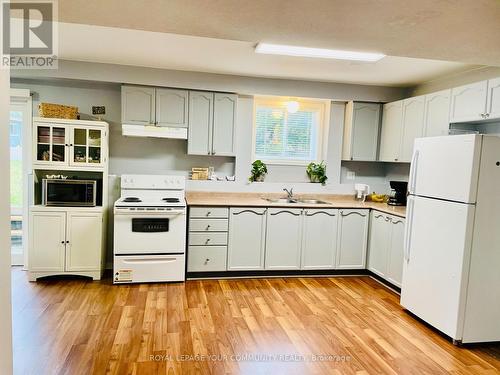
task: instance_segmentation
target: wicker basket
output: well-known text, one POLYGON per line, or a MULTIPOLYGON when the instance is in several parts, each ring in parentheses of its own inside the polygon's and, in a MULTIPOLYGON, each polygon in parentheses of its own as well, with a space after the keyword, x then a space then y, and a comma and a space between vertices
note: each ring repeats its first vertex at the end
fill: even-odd
POLYGON ((69 106, 57 104, 47 103, 39 103, 39 114, 41 117, 52 118, 73 119, 77 119, 78 111, 78 107, 73 106, 69 106))

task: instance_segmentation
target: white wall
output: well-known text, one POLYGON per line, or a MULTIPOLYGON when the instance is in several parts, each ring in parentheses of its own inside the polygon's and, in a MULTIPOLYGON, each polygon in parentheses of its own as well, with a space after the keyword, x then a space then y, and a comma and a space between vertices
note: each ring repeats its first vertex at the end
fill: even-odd
POLYGON ((449 75, 430 81, 424 83, 415 87, 409 91, 410 96, 415 96, 434 92, 467 84, 493 78, 500 77, 500 67, 490 67, 483 67, 472 69, 468 71, 449 75))
POLYGON ((389 102, 406 97, 407 90, 403 88, 310 81, 253 77, 162 69, 121 65, 60 60, 57 70, 17 70, 12 75, 17 78, 56 79, 74 79, 91 81, 135 84, 216 91, 234 92, 246 95, 271 95, 305 97, 327 99, 341 101, 355 100, 381 102, 389 102))
POLYGON ((9 80, 9 71, 1 69, 0 72, 0 124, 4 125, 0 127, 0 169, 2 172, 2 177, 0 180, 0 374, 12 374, 12 323, 11 300, 11 278, 10 263, 11 259, 10 248, 10 197, 9 170, 10 166, 9 143, 9 109, 10 103, 9 80))
POLYGON ((120 175, 125 173, 184 174, 193 167, 214 166, 217 172, 223 175, 234 175, 234 158, 226 157, 208 157, 187 155, 187 142, 183 140, 126 137, 121 135, 121 97, 119 84, 95 83, 77 81, 13 80, 12 87, 29 89, 33 95, 33 115, 38 116, 38 103, 45 102, 72 105, 78 106, 82 119, 91 119, 91 105, 104 105, 106 109, 106 114, 104 118, 110 125, 110 158, 109 173, 120 175))

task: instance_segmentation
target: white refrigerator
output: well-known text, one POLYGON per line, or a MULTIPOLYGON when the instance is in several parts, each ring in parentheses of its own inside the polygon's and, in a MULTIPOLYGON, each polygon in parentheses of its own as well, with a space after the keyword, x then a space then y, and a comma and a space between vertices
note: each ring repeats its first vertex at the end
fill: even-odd
POLYGON ((405 248, 401 297, 401 305, 415 315, 453 339, 454 343, 500 341, 500 137, 474 134, 424 138, 419 138, 415 142, 408 187, 407 218, 405 232, 405 248))

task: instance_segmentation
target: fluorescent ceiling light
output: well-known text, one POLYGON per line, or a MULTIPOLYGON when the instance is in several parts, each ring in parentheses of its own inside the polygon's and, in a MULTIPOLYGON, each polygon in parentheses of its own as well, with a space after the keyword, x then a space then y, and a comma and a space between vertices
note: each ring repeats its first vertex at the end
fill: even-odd
POLYGON ((264 43, 259 43, 255 49, 256 53, 281 55, 296 56, 322 58, 349 60, 376 62, 386 56, 380 53, 373 53, 338 50, 315 48, 293 46, 264 43))

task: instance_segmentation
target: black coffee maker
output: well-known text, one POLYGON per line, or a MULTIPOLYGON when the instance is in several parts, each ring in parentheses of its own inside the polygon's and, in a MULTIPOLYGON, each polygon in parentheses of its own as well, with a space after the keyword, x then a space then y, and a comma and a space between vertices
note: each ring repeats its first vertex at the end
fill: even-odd
POLYGON ((407 196, 407 182, 403 181, 390 181, 391 191, 389 195, 388 205, 401 206, 406 206, 407 196))

